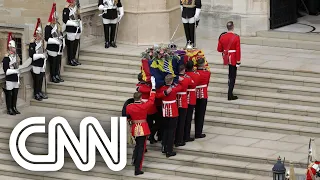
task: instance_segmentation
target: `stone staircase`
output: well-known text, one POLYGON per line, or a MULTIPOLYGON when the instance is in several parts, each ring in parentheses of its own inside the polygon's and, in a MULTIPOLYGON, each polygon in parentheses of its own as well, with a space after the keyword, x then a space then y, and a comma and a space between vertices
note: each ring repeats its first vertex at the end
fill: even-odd
MULTIPOLYGON (((134 177, 130 159, 125 170, 117 173, 109 171, 101 159, 96 168, 91 172, 79 172, 71 162, 59 173, 59 178, 66 179, 63 173, 74 173, 80 175, 91 175, 98 179, 174 179, 205 179, 272 180, 272 174, 271 169, 278 156, 285 156, 287 162, 292 161, 296 167, 295 171, 298 176, 303 179, 306 166, 307 144, 310 137, 320 137, 320 79, 320 73, 303 70, 295 70, 248 65, 243 65, 238 72, 235 93, 240 99, 236 101, 227 101, 227 70, 218 62, 209 60, 212 76, 209 87, 209 97, 204 130, 208 137, 203 140, 195 141, 177 149, 179 155, 168 159, 160 154, 160 144, 148 146, 149 151, 146 155, 144 166, 146 173, 142 176, 134 177)), ((139 53, 113 51, 92 50, 82 50, 80 58, 82 65, 76 67, 66 66, 63 75, 65 82, 57 84, 53 83, 48 83, 48 91, 49 99, 40 102, 32 100, 31 105, 36 106, 95 113, 100 113, 119 116, 125 100, 132 97, 140 68, 139 53)), ((0 157, 4 161, 8 161, 8 165, 0 166, 0 172, 5 171, 4 168, 10 169, 15 164, 10 164, 11 160, 9 156, 5 155, 6 149, 0 157)), ((31 142, 31 145, 43 149, 47 146, 38 142, 31 142)), ((129 148, 128 152, 130 157, 133 150, 129 148)))
POLYGON ((300 49, 315 50, 319 51, 320 49, 320 38, 318 34, 297 33, 291 32, 285 32, 269 30, 270 31, 261 31, 257 32, 257 36, 255 37, 243 37, 241 38, 241 42, 245 44, 257 45, 268 46, 276 47, 291 48, 300 49))

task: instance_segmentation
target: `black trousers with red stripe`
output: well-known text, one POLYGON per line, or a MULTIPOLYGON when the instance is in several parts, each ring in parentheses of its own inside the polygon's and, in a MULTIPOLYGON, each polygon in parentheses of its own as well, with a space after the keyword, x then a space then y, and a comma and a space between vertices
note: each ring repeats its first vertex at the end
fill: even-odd
POLYGON ((190 140, 191 128, 191 124, 193 116, 194 108, 195 110, 195 105, 190 105, 189 103, 187 111, 185 126, 184 135, 184 141, 188 140, 189 138, 190 140))
POLYGON ((166 149, 168 153, 172 153, 173 151, 173 146, 175 138, 175 132, 177 124, 178 118, 179 117, 165 117, 163 118, 164 122, 164 127, 162 142, 162 146, 166 147, 166 149))
POLYGON ((183 143, 184 141, 184 136, 185 124, 187 112, 187 108, 179 108, 179 115, 176 131, 175 138, 176 136, 175 140, 175 144, 179 143, 183 143))
POLYGON ((134 161, 135 171, 141 171, 144 158, 144 155, 146 147, 146 142, 147 136, 139 136, 141 137, 136 137, 135 139, 136 143, 135 148, 133 153, 133 157, 134 161))
POLYGON ((207 103, 207 99, 197 99, 195 109, 195 136, 200 136, 202 134, 203 130, 204 120, 206 111, 207 103))

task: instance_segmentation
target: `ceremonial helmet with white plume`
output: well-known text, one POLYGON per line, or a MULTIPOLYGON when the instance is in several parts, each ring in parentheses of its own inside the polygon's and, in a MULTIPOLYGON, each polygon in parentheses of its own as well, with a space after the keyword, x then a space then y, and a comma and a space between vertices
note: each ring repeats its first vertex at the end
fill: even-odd
POLYGON ((9 32, 8 35, 7 46, 8 50, 11 48, 16 48, 16 44, 14 40, 13 41, 12 32, 9 32))

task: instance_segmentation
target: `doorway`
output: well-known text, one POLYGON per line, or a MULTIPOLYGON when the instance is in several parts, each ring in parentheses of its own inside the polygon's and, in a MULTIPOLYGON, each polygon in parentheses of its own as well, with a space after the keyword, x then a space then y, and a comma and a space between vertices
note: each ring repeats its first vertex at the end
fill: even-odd
POLYGON ((320 18, 319 14, 320 10, 320 0, 270 0, 270 29, 278 31, 300 32, 303 33, 320 33, 320 18))

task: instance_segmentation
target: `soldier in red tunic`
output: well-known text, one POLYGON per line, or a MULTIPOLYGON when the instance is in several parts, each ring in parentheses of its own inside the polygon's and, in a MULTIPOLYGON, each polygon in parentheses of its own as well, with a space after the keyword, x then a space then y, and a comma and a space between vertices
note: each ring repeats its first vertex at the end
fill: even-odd
POLYGON ((162 99, 162 109, 164 125, 164 129, 162 141, 162 153, 165 153, 167 158, 168 157, 175 156, 177 152, 173 152, 173 148, 175 133, 176 128, 179 114, 178 113, 178 108, 176 100, 177 93, 182 90, 180 85, 173 85, 173 76, 170 74, 165 77, 165 83, 166 85, 157 90, 157 93, 156 97, 162 99))
POLYGON ((208 95, 208 87, 210 79, 211 73, 206 69, 205 64, 205 60, 203 59, 199 59, 198 62, 197 67, 198 65, 197 71, 200 75, 199 81, 197 86, 196 87, 196 95, 197 97, 195 111, 195 138, 202 138, 206 137, 206 135, 202 133, 203 129, 205 115, 206 111, 208 95))
POLYGON ((181 92, 180 90, 177 94, 177 100, 179 115, 177 127, 176 132, 175 146, 177 147, 186 145, 185 144, 184 139, 184 134, 185 124, 188 106, 187 97, 187 91, 189 84, 193 83, 192 79, 187 75, 185 73, 185 65, 183 64, 179 66, 179 75, 181 79, 182 80, 178 83, 182 86, 181 92))
POLYGON ((186 74, 192 79, 193 83, 189 84, 187 91, 187 95, 188 107, 185 125, 184 137, 184 141, 187 142, 194 141, 194 138, 191 138, 190 135, 191 127, 191 123, 193 116, 194 109, 196 105, 196 86, 198 85, 200 77, 200 75, 198 72, 194 71, 194 65, 193 61, 188 61, 186 64, 186 74))
POLYGON ((134 103, 127 105, 126 110, 127 117, 128 119, 131 123, 132 124, 131 129, 132 136, 135 137, 136 145, 134 151, 134 158, 133 156, 135 168, 135 175, 139 175, 144 173, 145 172, 141 171, 143 162, 147 136, 150 135, 150 130, 146 118, 147 120, 147 113, 146 109, 150 109, 153 106, 155 98, 155 81, 154 77, 151 77, 152 85, 152 91, 150 92, 150 96, 147 102, 142 104, 141 100, 142 94, 139 92, 134 93, 134 103))
MULTIPOLYGON (((150 129, 151 133, 148 139, 150 142, 150 144, 153 144, 157 142, 154 137, 156 133, 158 126, 157 113, 157 109, 155 104, 148 109, 148 114, 147 119, 148 125, 150 129)), ((152 88, 151 84, 144 81, 143 81, 141 72, 140 74, 139 72, 138 78, 139 82, 136 86, 137 88, 137 92, 138 92, 142 93, 142 97, 141 101, 144 103, 147 102, 150 95, 150 92, 152 88)))
POLYGON ((229 85, 228 94, 228 100, 234 100, 238 99, 238 97, 233 95, 233 91, 236 79, 237 72, 237 68, 240 67, 241 61, 240 37, 236 34, 233 32, 234 28, 234 25, 232 21, 231 21, 227 23, 227 26, 228 32, 223 33, 220 35, 218 44, 217 51, 222 53, 228 56, 229 74, 229 80, 228 87, 229 85))
POLYGON ((306 180, 313 180, 318 179, 316 178, 320 176, 320 159, 316 149, 316 145, 314 139, 312 139, 311 142, 311 148, 309 150, 309 156, 311 156, 311 160, 310 158, 311 163, 308 166, 308 168, 306 174, 306 180))

